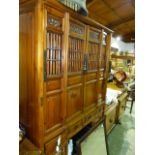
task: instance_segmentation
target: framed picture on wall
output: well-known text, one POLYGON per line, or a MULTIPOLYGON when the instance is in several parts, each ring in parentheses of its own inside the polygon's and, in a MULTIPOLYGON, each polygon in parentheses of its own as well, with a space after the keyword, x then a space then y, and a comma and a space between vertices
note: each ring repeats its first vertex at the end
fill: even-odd
POLYGON ((93 127, 77 141, 76 144, 78 148, 78 155, 109 155, 108 145, 107 141, 107 137, 106 135, 104 122, 102 119, 102 121, 98 123, 98 124, 93 127))

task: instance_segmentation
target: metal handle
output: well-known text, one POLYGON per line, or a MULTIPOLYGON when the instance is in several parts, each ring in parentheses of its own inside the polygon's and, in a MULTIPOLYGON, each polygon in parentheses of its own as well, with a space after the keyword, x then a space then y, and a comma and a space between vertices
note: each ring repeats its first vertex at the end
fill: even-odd
POLYGON ((88 69, 88 56, 89 55, 85 54, 84 55, 83 68, 83 72, 86 73, 88 69))

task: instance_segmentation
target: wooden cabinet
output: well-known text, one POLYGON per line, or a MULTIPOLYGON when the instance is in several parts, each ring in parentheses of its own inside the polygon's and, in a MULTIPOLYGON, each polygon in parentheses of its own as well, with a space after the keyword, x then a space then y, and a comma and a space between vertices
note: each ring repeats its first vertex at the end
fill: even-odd
POLYGON ((117 108, 117 104, 113 102, 111 106, 110 107, 106 109, 105 114, 105 120, 106 130, 106 134, 109 134, 112 129, 116 124, 116 116, 117 108))
POLYGON ((20 62, 19 71, 20 71, 19 78, 20 92, 19 96, 20 121, 25 127, 28 138, 39 148, 42 153, 49 154, 55 154, 57 144, 60 140, 59 153, 65 155, 67 151, 66 147, 68 139, 72 137, 89 123, 96 123, 102 118, 105 99, 106 86, 111 36, 112 31, 87 17, 84 17, 68 9, 56 1, 50 0, 20 0, 19 33, 19 64, 20 62))
POLYGON ((117 115, 116 117, 117 123, 121 117, 124 113, 126 106, 128 94, 126 91, 122 93, 118 98, 118 102, 117 115))
POLYGON ((123 92, 117 97, 118 103, 113 102, 109 105, 106 105, 105 108, 105 115, 104 113, 105 117, 106 129, 106 133, 109 134, 113 127, 117 124, 118 124, 120 119, 123 115, 125 111, 127 100, 128 95, 126 91, 123 92))

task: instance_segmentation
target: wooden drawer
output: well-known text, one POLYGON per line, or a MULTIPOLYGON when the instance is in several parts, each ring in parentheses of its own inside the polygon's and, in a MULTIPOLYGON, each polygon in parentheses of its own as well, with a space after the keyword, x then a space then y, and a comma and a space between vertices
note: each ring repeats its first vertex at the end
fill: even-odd
POLYGON ((120 118, 122 116, 125 110, 126 106, 126 100, 125 100, 121 102, 119 108, 119 114, 118 114, 120 118))
POLYGON ((118 101, 121 102, 127 99, 128 95, 128 93, 127 92, 123 92, 120 96, 119 94, 118 101))
POLYGON ((68 138, 70 138, 80 131, 83 127, 83 123, 82 119, 80 120, 68 127, 68 138))
POLYGON ((125 110, 126 106, 127 98, 128 96, 126 92, 122 94, 118 99, 119 102, 118 107, 117 118, 117 122, 123 114, 125 110))
POLYGON ((54 138, 45 144, 45 149, 46 155, 57 155, 55 154, 61 155, 65 155, 67 143, 66 135, 64 134, 62 134, 54 138), (59 152, 56 152, 56 147, 58 143, 59 139, 60 141, 60 148, 59 146, 60 150, 59 152))
POLYGON ((93 118, 93 123, 96 123, 100 121, 103 117, 103 106, 102 109, 98 109, 95 116, 93 118))
POLYGON ((84 125, 85 125, 89 124, 92 120, 94 116, 94 113, 90 113, 86 115, 84 121, 84 125))
POLYGON ((117 106, 113 107, 107 111, 105 115, 106 129, 106 133, 108 134, 110 132, 114 125, 116 121, 116 109, 117 111, 116 107, 117 106))

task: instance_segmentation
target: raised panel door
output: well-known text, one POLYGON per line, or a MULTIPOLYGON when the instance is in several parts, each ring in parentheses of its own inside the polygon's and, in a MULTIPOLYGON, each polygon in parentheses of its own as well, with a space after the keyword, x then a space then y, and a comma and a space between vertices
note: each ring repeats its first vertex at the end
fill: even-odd
POLYGON ((45 13, 45 19, 46 31, 45 33, 46 43, 44 54, 44 68, 45 94, 44 118, 45 127, 45 131, 46 133, 61 127, 62 125, 65 113, 64 111, 65 105, 63 97, 64 95, 64 83, 63 85, 64 77, 64 65, 63 67, 64 59, 64 48, 63 44, 64 40, 64 33, 63 29, 64 23, 64 14, 52 8, 47 7, 45 13))
POLYGON ((77 114, 82 113, 84 100, 83 81, 83 58, 86 41, 86 26, 80 22, 75 20, 71 18, 70 20, 69 27, 69 36, 68 55, 68 61, 67 84, 67 118, 71 118, 72 117, 77 116, 77 114))
POLYGON ((98 101, 98 82, 99 64, 99 56, 100 52, 101 36, 101 31, 99 30, 88 26, 87 29, 87 41, 86 50, 85 54, 87 58, 87 70, 84 75, 84 95, 85 93, 84 105, 85 109, 89 108, 96 105, 98 101))

